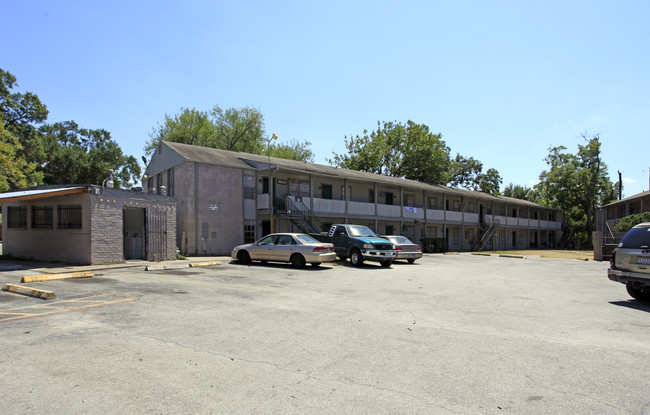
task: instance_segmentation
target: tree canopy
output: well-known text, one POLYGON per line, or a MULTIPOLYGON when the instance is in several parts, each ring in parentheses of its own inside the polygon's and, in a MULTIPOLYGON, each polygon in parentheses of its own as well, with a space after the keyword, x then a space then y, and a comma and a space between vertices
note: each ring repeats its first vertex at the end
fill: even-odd
POLYGON ((294 139, 285 144, 272 143, 264 136, 265 130, 264 117, 258 109, 252 107, 232 108, 224 109, 216 106, 208 111, 200 111, 196 109, 181 108, 180 113, 173 116, 165 115, 163 122, 154 127, 144 149, 147 155, 151 154, 162 140, 254 154, 266 154, 270 151, 271 156, 309 162, 313 161, 313 154, 310 148, 310 141, 301 141, 294 139))
POLYGON ((471 157, 463 157, 459 153, 453 161, 450 157, 450 150, 440 134, 433 134, 425 124, 417 124, 410 120, 405 124, 394 122, 377 122, 377 129, 370 132, 364 130, 363 136, 344 137, 347 154, 333 154, 333 159, 329 160, 330 164, 347 169, 370 172, 395 177, 401 177, 430 184, 449 185, 498 195, 502 178, 496 169, 489 169, 483 173, 483 163, 471 157))
POLYGON ((492 168, 483 173, 483 164, 472 157, 467 157, 457 154, 451 165, 451 179, 448 184, 453 187, 459 187, 471 190, 484 192, 491 194, 499 194, 502 179, 498 171, 492 168))
POLYGON ((92 130, 80 128, 74 121, 60 122, 51 125, 45 124, 48 114, 47 108, 34 93, 13 91, 17 86, 16 77, 0 68, 0 191, 9 190, 39 184, 70 184, 74 183, 99 184, 107 177, 107 170, 111 169, 115 172, 114 181, 116 186, 137 180, 140 175, 140 167, 134 157, 124 155, 118 144, 110 138, 110 133, 104 130, 92 130))
POLYGON ((562 146, 549 148, 549 153, 545 160, 550 168, 540 173, 540 183, 534 187, 539 193, 539 203, 564 211, 566 218, 567 231, 577 247, 590 247, 591 234, 595 227, 595 212, 598 207, 604 205, 612 199, 612 193, 613 185, 610 181, 606 165, 601 158, 601 143, 598 134, 589 139, 584 135, 585 144, 579 145, 577 154, 566 153, 566 147, 562 146))
POLYGON ((538 198, 538 193, 532 188, 525 186, 517 185, 510 183, 503 189, 503 196, 510 197, 533 202, 537 202, 538 198))
POLYGON ((394 122, 377 122, 377 129, 370 132, 364 130, 363 136, 355 136, 345 137, 345 146, 349 153, 343 154, 333 153, 333 159, 329 160, 330 164, 349 169, 405 178, 431 184, 445 184, 450 178, 450 165, 449 150, 441 135, 432 133, 425 124, 417 124, 410 120, 405 124, 394 122))
POLYGON ((124 186, 128 183, 137 179, 141 173, 141 169, 135 157, 124 155, 120 147, 111 137, 109 132, 103 129, 97 130, 80 128, 74 121, 66 121, 44 126, 41 131, 48 156, 47 162, 43 163, 42 168, 45 182, 49 184, 64 184, 73 183, 96 184, 102 183, 107 177, 107 170, 113 170, 114 186, 119 187, 124 186))

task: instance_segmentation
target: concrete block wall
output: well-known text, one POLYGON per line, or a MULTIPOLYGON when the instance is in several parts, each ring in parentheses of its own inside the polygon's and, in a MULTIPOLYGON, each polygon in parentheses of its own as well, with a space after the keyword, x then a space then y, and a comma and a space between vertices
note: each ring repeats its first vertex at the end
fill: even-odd
POLYGON ((92 197, 91 212, 93 218, 92 227, 92 238, 91 243, 92 247, 91 260, 91 264, 107 264, 124 262, 123 221, 123 215, 124 199, 101 195, 92 197))

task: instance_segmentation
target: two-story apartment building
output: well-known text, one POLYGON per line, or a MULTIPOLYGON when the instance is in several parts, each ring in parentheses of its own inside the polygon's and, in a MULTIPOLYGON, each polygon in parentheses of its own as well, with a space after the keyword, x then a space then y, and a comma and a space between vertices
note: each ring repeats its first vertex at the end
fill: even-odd
POLYGON ((251 242, 271 232, 287 231, 310 232, 327 230, 332 223, 353 223, 366 225, 380 234, 402 234, 417 242, 422 238, 446 238, 449 250, 466 251, 478 249, 520 249, 553 247, 562 238, 562 212, 527 201, 460 189, 425 184, 409 180, 297 161, 162 141, 155 151, 145 173, 144 186, 150 191, 174 196, 177 201, 177 240, 182 253, 202 255, 227 255, 235 245, 251 242))

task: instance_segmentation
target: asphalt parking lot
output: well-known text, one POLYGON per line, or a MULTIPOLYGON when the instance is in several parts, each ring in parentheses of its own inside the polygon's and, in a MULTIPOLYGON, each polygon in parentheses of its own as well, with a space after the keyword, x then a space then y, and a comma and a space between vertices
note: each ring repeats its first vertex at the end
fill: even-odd
MULTIPOLYGON (((297 270, 288 265, 241 265, 222 257, 222 265, 194 268, 147 271, 140 267, 97 270, 92 278, 21 284, 57 293, 57 300, 44 300, 0 292, 0 412, 8 414, 104 414, 108 413, 215 414, 594 414, 650 414, 650 305, 629 298, 623 285, 607 280, 605 262, 464 255, 428 255, 414 264, 396 263, 389 269, 373 263, 358 269, 341 263, 297 270)), ((0 284, 20 284, 20 277, 35 274, 31 269, 0 270, 0 284)))

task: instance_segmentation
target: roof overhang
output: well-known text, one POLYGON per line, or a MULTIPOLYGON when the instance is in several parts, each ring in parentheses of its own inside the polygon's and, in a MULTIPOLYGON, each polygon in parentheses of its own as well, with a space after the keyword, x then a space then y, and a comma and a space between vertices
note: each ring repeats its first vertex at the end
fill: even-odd
POLYGON ((73 194, 80 194, 88 192, 88 186, 75 186, 77 187, 72 187, 49 189, 39 189, 10 192, 0 194, 0 204, 10 202, 28 200, 39 199, 49 197, 73 194))

